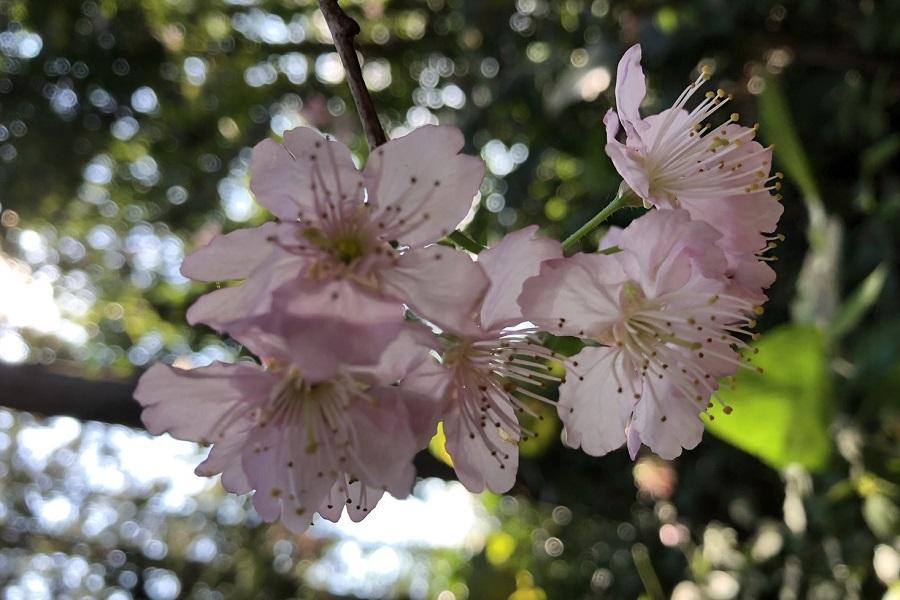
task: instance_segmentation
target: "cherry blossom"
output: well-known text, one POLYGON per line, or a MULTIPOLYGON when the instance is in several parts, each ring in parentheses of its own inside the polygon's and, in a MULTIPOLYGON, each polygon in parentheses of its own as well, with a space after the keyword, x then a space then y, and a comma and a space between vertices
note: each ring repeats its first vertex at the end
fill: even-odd
POLYGON ((268 139, 254 147, 251 165, 251 188, 259 202, 272 212, 280 221, 218 237, 185 259, 182 271, 187 276, 200 281, 246 280, 241 284, 216 290, 200 298, 188 311, 189 323, 203 322, 230 335, 253 328, 259 320, 268 320, 273 312, 283 311, 307 320, 310 334, 306 354, 318 354, 323 376, 337 368, 339 354, 354 362, 376 362, 385 345, 396 336, 404 321, 404 303, 429 321, 452 327, 456 323, 444 321, 452 315, 470 318, 487 286, 486 277, 465 253, 435 244, 464 218, 483 178, 484 166, 479 158, 458 154, 464 143, 461 133, 453 127, 425 126, 374 150, 363 172, 356 168, 347 147, 306 127, 285 132, 283 144, 268 139))
POLYGON ((434 432, 434 420, 442 419, 447 448, 460 481, 470 490, 478 492, 486 488, 498 493, 508 491, 514 483, 518 464, 518 443, 533 434, 519 423, 517 412, 539 416, 528 404, 533 401, 547 402, 545 386, 560 380, 550 370, 548 361, 557 355, 540 345, 534 334, 537 330, 525 323, 516 300, 524 281, 538 274, 542 261, 562 256, 559 242, 536 236, 537 226, 531 226, 508 235, 500 243, 478 255, 478 263, 489 277, 490 285, 476 318, 444 330, 441 361, 427 361, 402 382, 402 388, 433 396, 437 399, 430 432, 434 432))
POLYGON ((686 109, 687 104, 709 78, 711 71, 705 66, 696 81, 688 86, 671 107, 657 114, 641 118, 639 108, 646 94, 645 80, 640 64, 642 47, 635 45, 624 54, 618 66, 616 88, 616 110, 610 109, 604 119, 607 131, 606 152, 627 184, 646 204, 661 208, 684 208, 694 219, 706 221, 723 234, 719 242, 729 262, 728 272, 733 281, 731 292, 758 302, 765 300, 763 292, 775 280, 774 272, 765 264, 757 264, 758 256, 772 248, 778 236, 771 236, 784 209, 773 192, 780 188, 781 173, 770 176, 772 151, 755 141, 757 125, 750 128, 738 125, 739 115, 732 112, 721 125, 714 126, 706 121, 722 110, 731 99, 723 90, 709 91, 693 109, 686 109), (625 144, 617 140, 620 125, 626 135, 625 144))
POLYGON ((264 367, 252 362, 216 363, 187 371, 158 363, 143 375, 134 396, 143 407, 142 420, 152 434, 170 433, 174 438, 213 444, 207 459, 196 469, 199 475, 210 476, 221 472, 224 488, 240 495, 255 490, 252 503, 263 520, 280 521, 296 533, 307 529, 315 512, 335 522, 345 508, 352 520, 360 520, 373 508, 386 490, 399 499, 408 495, 415 477, 412 459, 418 449, 406 407, 425 400, 393 384, 426 355, 415 330, 405 329, 384 353, 378 366, 365 368, 344 365, 333 376, 323 379, 309 378, 287 353, 268 357, 264 367))
POLYGON ((717 397, 718 378, 732 374, 744 363, 739 351, 748 347, 745 339, 757 308, 744 298, 728 294, 727 259, 718 244, 722 235, 707 223, 692 220, 685 210, 660 209, 641 216, 616 236, 620 252, 613 254, 577 254, 572 257, 543 262, 539 275, 526 281, 519 302, 525 317, 551 333, 588 338, 590 345, 568 361, 566 380, 560 387, 559 414, 564 423, 568 444, 592 455, 603 455, 626 443, 633 458, 642 443, 664 458, 673 458, 699 442, 704 428, 699 415, 708 411, 710 397, 717 397))

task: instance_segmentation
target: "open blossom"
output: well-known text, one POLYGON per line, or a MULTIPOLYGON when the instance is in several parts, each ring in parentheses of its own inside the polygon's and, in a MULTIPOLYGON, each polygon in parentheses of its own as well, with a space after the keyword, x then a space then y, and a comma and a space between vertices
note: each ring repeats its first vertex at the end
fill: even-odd
POLYGON ((566 380, 560 387, 558 411, 566 429, 567 443, 592 455, 603 455, 626 443, 633 458, 642 443, 664 458, 673 458, 701 441, 703 426, 700 415, 708 410, 710 397, 716 397, 717 379, 734 373, 743 362, 738 350, 748 348, 743 338, 757 308, 745 299, 728 294, 727 259, 718 244, 722 235, 705 222, 693 221, 685 210, 662 209, 644 214, 617 235, 620 252, 613 254, 584 254, 544 262, 539 275, 526 281, 519 300, 525 317, 550 333, 579 336, 595 342, 568 361, 566 380))
POLYGON ((310 334, 304 356, 307 369, 319 368, 326 376, 342 360, 372 363, 404 324, 404 303, 429 320, 447 326, 444 317, 474 311, 488 284, 483 274, 465 253, 433 244, 454 229, 467 214, 485 171, 480 158, 458 154, 464 143, 461 133, 453 127, 425 126, 374 150, 363 172, 356 168, 347 147, 306 127, 285 132, 283 144, 266 139, 253 149, 250 186, 258 201, 277 216, 280 221, 220 236, 188 257, 181 269, 186 276, 202 281, 245 280, 242 284, 214 291, 200 298, 187 312, 190 323, 203 322, 229 334, 250 330, 276 309, 305 320, 310 334))
MULTIPOLYGON (((207 459, 196 470, 207 477, 221 472, 225 489, 240 494, 254 490, 253 503, 260 516, 266 521, 280 521, 297 533, 307 529, 315 512, 335 522, 345 507, 351 519, 359 521, 373 508, 385 491, 402 498, 409 493, 415 476, 412 459, 418 449, 405 406, 422 400, 394 385, 428 351, 420 346, 413 331, 405 331, 386 350, 378 366, 365 368, 345 366, 328 379, 307 378, 302 366, 292 361, 287 352, 270 358, 265 368, 253 363, 219 364, 186 371, 158 363, 143 375, 134 396, 144 408, 141 419, 153 435, 166 432, 179 439, 213 444, 207 459)), ((279 325, 289 330, 292 324, 285 322, 279 325)))
MULTIPOLYGON (((508 491, 514 483, 518 464, 518 442, 533 434, 519 424, 517 411, 538 416, 528 404, 533 401, 545 401, 543 385, 560 380, 550 373, 547 360, 556 356, 533 338, 534 328, 522 327, 523 317, 516 301, 524 281, 538 274, 542 261, 562 257, 560 244, 552 240, 536 237, 537 227, 531 226, 508 235, 499 244, 479 254, 478 261, 490 280, 490 286, 476 317, 467 324, 459 318, 460 325, 445 329, 441 361, 427 361, 403 381, 402 388, 433 396, 438 400, 433 418, 442 420, 448 450, 460 481, 471 491, 480 492, 486 487, 497 493, 508 491)), ((429 431, 435 431, 433 420, 429 431)))
POLYGON ((708 91, 700 102, 689 111, 685 106, 709 78, 710 70, 705 67, 696 81, 688 86, 671 107, 658 114, 640 117, 639 107, 646 94, 645 80, 640 64, 642 47, 635 45, 626 52, 618 65, 616 87, 616 109, 608 112, 604 119, 607 131, 606 151, 626 183, 645 203, 661 208, 681 208, 687 210, 693 219, 706 221, 723 234, 719 242, 729 262, 728 274, 732 281, 731 291, 758 302, 765 300, 762 290, 770 286, 775 279, 774 272, 756 256, 768 250, 775 238, 767 234, 773 233, 784 209, 771 192, 780 188, 780 173, 770 177, 772 150, 753 141, 758 127, 749 128, 737 124, 738 115, 732 112, 721 125, 711 125, 708 121, 726 105, 731 98, 722 90, 708 91), (620 126, 625 132, 625 143, 618 141, 620 126))

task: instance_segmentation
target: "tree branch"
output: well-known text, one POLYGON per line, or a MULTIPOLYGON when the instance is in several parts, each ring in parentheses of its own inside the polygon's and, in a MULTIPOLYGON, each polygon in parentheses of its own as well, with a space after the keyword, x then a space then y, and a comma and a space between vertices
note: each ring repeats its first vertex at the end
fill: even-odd
POLYGON ((361 68, 354 45, 354 37, 360 33, 360 26, 356 21, 345 14, 338 4, 337 0, 319 0, 319 5, 331 33, 335 47, 341 59, 346 75, 347 81, 371 150, 385 143, 387 138, 368 90, 365 84, 361 68))

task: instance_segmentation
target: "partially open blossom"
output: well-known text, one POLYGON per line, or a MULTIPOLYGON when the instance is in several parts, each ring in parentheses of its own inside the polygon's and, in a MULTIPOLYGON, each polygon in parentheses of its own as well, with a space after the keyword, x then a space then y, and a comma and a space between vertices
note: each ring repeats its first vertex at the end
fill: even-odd
POLYGON ((544 262, 539 275, 526 281, 519 302, 525 317, 550 333, 577 336, 594 342, 566 363, 566 381, 560 386, 559 413, 565 427, 568 444, 593 455, 603 455, 626 443, 633 458, 642 443, 664 458, 672 458, 699 443, 704 428, 700 417, 716 394, 719 378, 733 374, 742 363, 739 351, 748 347, 744 339, 756 308, 746 299, 728 294, 727 259, 718 244, 722 235, 705 222, 692 220, 685 210, 661 209, 644 214, 616 236, 620 252, 613 254, 583 254, 544 262))
POLYGON ((221 472, 224 488, 239 495, 254 490, 253 503, 260 516, 267 521, 281 520, 289 529, 298 532, 307 529, 315 512, 336 521, 345 507, 353 520, 360 520, 373 508, 385 491, 402 498, 409 494, 414 478, 412 459, 418 449, 406 407, 422 400, 393 384, 426 355, 427 349, 420 346, 413 331, 404 331, 386 350, 378 366, 365 368, 344 365, 330 378, 318 379, 306 377, 302 364, 293 363, 289 355, 277 355, 266 360, 266 367, 253 363, 219 364, 186 371, 158 363, 143 375, 134 396, 144 408, 141 419, 152 434, 170 433, 175 438, 213 444, 207 459, 196 470, 207 477, 221 472))
POLYGON ((518 464, 518 443, 532 433, 519 424, 517 411, 537 416, 528 403, 546 400, 544 386, 560 379, 549 372, 548 360, 556 355, 542 346, 534 336, 535 328, 524 325, 521 311, 516 301, 524 281, 538 274, 542 261, 562 256, 560 243, 536 236, 537 226, 531 226, 508 235, 497 245, 479 254, 478 261, 490 280, 490 285, 476 318, 444 330, 441 361, 426 361, 403 381, 402 388, 433 396, 437 401, 432 417, 443 421, 446 445, 460 481, 471 491, 480 492, 486 487, 497 493, 508 491, 514 483, 518 464))
POLYGON ((764 147, 754 140, 758 128, 738 125, 739 114, 731 113, 718 126, 708 123, 731 99, 722 89, 706 92, 704 98, 690 110, 686 105, 709 78, 711 72, 705 66, 696 81, 688 86, 671 107, 658 114, 640 117, 639 107, 647 92, 641 65, 641 46, 635 45, 626 52, 618 65, 616 87, 616 109, 608 112, 604 119, 607 131, 606 152, 629 187, 648 204, 661 208, 684 208, 695 219, 709 223, 723 234, 719 242, 728 260, 728 274, 733 280, 731 292, 758 302, 765 300, 763 292, 774 280, 774 272, 764 263, 757 264, 757 256, 769 249, 783 208, 772 192, 780 188, 779 175, 771 176, 772 149, 764 147), (624 144, 618 140, 620 125, 626 135, 624 144))
POLYGON ((247 328, 276 309, 308 320, 309 328, 327 323, 328 335, 309 337, 308 353, 316 354, 323 337, 341 340, 341 349, 354 362, 376 362, 381 351, 403 325, 404 303, 429 320, 444 325, 447 315, 471 315, 488 285, 484 275, 465 253, 433 244, 454 229, 468 211, 482 179, 484 167, 479 158, 458 154, 464 142, 461 133, 453 127, 425 126, 375 149, 362 173, 354 165, 347 147, 306 127, 285 132, 283 144, 268 139, 254 147, 251 166, 251 188, 259 202, 273 212, 280 221, 220 236, 185 259, 182 271, 187 276, 201 281, 245 280, 242 284, 214 291, 200 298, 187 312, 190 323, 203 322, 231 335, 247 328))

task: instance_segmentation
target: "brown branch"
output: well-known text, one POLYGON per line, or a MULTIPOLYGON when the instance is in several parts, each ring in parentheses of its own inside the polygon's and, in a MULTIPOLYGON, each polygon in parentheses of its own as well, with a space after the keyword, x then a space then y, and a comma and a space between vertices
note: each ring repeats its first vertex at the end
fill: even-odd
POLYGON ((356 21, 345 14, 338 4, 337 0, 319 0, 319 5, 331 33, 335 47, 341 59, 345 71, 348 84, 362 124, 365 131, 370 150, 385 143, 387 138, 368 90, 365 84, 361 68, 354 45, 354 37, 360 33, 360 26, 356 21))

